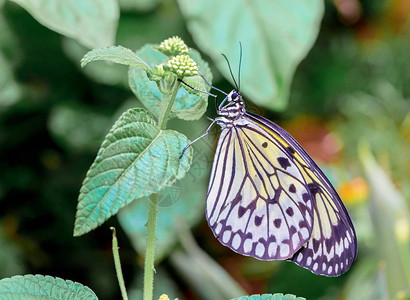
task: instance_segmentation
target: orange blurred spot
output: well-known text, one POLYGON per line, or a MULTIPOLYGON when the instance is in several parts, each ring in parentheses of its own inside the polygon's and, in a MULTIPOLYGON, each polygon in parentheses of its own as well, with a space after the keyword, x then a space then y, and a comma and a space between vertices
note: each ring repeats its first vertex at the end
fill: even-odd
POLYGON ((405 28, 409 22, 410 12, 410 0, 391 0, 388 4, 387 8, 376 17, 370 18, 372 19, 360 20, 355 27, 355 33, 358 41, 366 43, 376 40, 381 39, 385 36, 386 32, 389 34, 393 33, 400 34, 405 34, 406 32, 405 28))
POLYGON ((358 24, 355 28, 355 32, 357 40, 361 42, 372 42, 372 41, 380 39, 381 34, 380 29, 378 26, 378 23, 370 21, 363 21, 358 24))
POLYGON ((340 196, 347 205, 349 205, 363 202, 364 201, 368 198, 369 192, 369 188, 367 182, 361 177, 358 177, 354 178, 350 181, 343 183, 338 187, 338 191, 340 196))
POLYGON ((337 161, 340 159, 341 149, 341 145, 334 135, 329 132, 324 122, 316 118, 304 116, 306 117, 299 117, 288 123, 284 127, 302 146, 315 160, 319 160, 324 163, 329 163, 337 161))
POLYGON ((400 32, 403 26, 405 25, 409 18, 410 14, 410 1, 406 0, 394 0, 389 2, 391 2, 391 4, 387 13, 387 18, 393 31, 398 32, 400 32))

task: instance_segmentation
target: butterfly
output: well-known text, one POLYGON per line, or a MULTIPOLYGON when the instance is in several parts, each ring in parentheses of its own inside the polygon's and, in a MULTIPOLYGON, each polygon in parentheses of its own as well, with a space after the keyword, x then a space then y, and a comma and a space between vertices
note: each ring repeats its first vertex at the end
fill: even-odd
POLYGON ((289 260, 304 268, 308 269, 315 274, 327 276, 338 276, 349 270, 357 255, 357 239, 353 224, 345 207, 335 189, 318 166, 297 141, 281 127, 266 118, 246 111, 244 102, 238 86, 228 94, 208 84, 213 88, 225 94, 225 98, 217 108, 218 117, 214 119, 205 134, 190 143, 187 147, 207 134, 215 123, 221 127, 210 178, 206 202, 206 215, 207 221, 215 237, 224 245, 240 254, 262 260, 289 260))

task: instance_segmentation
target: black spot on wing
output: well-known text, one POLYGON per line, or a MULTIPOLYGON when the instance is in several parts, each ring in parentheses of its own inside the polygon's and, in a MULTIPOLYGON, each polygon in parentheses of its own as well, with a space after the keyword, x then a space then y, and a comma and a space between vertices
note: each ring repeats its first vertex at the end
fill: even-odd
POLYGON ((319 192, 319 187, 314 183, 309 183, 308 186, 308 188, 312 195, 317 195, 315 194, 319 192))
POLYGON ((278 219, 280 218, 276 219, 273 221, 273 222, 276 228, 279 228, 281 225, 282 219, 278 219))
POLYGON ((239 206, 238 211, 238 217, 240 218, 245 214, 246 210, 247 209, 242 206, 239 206))
POLYGON ((288 158, 282 157, 278 157, 277 159, 281 167, 286 170, 287 168, 291 166, 290 162, 289 162, 288 158))
POLYGON ((289 206, 286 210, 286 213, 290 216, 292 217, 294 214, 294 212, 292 208, 290 207, 289 206))
POLYGON ((262 147, 265 148, 267 148, 268 144, 269 143, 265 142, 263 144, 262 142, 262 147))
POLYGON ((289 147, 286 147, 287 152, 292 155, 296 152, 295 151, 292 147, 288 146, 289 147))
POLYGON ((311 195, 308 193, 303 193, 302 196, 302 198, 304 202, 309 202, 307 201, 311 200, 311 195))
POLYGON ((296 192, 296 188, 294 184, 290 184, 289 189, 288 188, 289 192, 294 193, 296 192))
POLYGON ((262 221, 262 220, 264 216, 263 215, 261 216, 255 216, 254 223, 255 221, 255 225, 259 227, 261 225, 262 221))

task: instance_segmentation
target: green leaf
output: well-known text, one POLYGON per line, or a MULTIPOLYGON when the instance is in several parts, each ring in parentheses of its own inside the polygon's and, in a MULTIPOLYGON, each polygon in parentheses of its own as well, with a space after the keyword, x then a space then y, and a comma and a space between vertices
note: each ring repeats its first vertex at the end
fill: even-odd
POLYGON ((233 64, 233 71, 236 71, 239 60, 239 40, 243 47, 243 56, 241 74, 241 90, 256 103, 272 109, 284 109, 287 104, 291 81, 297 66, 312 46, 317 36, 324 11, 324 5, 323 0, 304 1, 295 0, 257 1, 233 0, 224 1, 212 0, 208 1, 192 0, 178 0, 179 6, 187 22, 188 27, 198 47, 213 59, 219 71, 227 78, 232 81, 227 64, 221 54, 225 53, 233 64))
POLYGON ((126 65, 132 66, 143 70, 148 72, 152 71, 150 67, 130 49, 120 46, 113 46, 97 49, 92 50, 85 54, 81 61, 81 66, 83 67, 90 62, 98 60, 104 60, 126 65))
POLYGON ((287 294, 283 295, 282 293, 277 293, 273 294, 265 294, 259 295, 257 294, 249 296, 244 296, 239 298, 233 299, 231 300, 306 300, 305 298, 296 296, 291 294, 287 294))
MULTIPOLYGON (((162 94, 159 90, 155 82, 149 80, 143 70, 132 67, 129 68, 129 83, 133 92, 144 105, 148 109, 152 112, 154 116, 158 117, 160 109, 162 94)), ((197 120, 205 113, 208 102, 208 97, 205 93, 189 94, 184 88, 179 90, 169 118, 177 117, 186 120, 197 120)), ((152 49, 153 45, 146 45, 136 52, 139 57, 140 57, 152 67, 160 64, 168 58, 163 54, 152 49)), ((191 49, 190 57, 198 64, 200 72, 210 83, 212 80, 212 76, 208 64, 204 61, 196 50, 191 49)), ((199 80, 197 76, 192 76, 197 78, 190 79, 187 76, 188 81, 196 82, 196 86, 203 91, 209 91, 210 89, 203 80, 199 80)))
POLYGON ((63 50, 73 63, 79 69, 85 74, 93 80, 100 83, 111 85, 120 85, 128 90, 129 89, 128 82, 128 67, 124 65, 117 64, 113 64, 105 61, 96 61, 89 65, 85 68, 81 68, 78 63, 82 59, 84 55, 88 50, 88 49, 74 40, 69 38, 64 38, 62 41, 62 46, 63 50))
POLYGON ((35 1, 29 0, 12 0, 24 8, 39 22, 50 29, 64 35, 75 39, 88 48, 97 48, 114 45, 115 41, 115 37, 119 18, 119 7, 116 0, 61 0, 57 1, 47 0, 39 0, 35 1))
POLYGON ((183 178, 189 169, 192 158, 192 150, 188 149, 183 157, 179 159, 182 150, 189 142, 185 136, 173 130, 159 130, 150 114, 144 109, 134 108, 125 112, 114 125, 104 140, 95 160, 88 172, 81 188, 75 222, 74 235, 78 236, 86 233, 100 225, 111 216, 117 213, 119 209, 136 199, 155 193, 183 178))
MULTIPOLYGON (((173 35, 177 35, 182 37, 187 34, 182 17, 177 17, 172 13, 163 14, 158 9, 148 14, 139 14, 137 19, 134 14, 122 14, 118 26, 116 45, 124 45, 132 49, 138 49, 148 43, 152 43, 154 35, 156 41, 161 41, 173 35)), ((87 76, 98 82, 111 85, 120 85, 128 90, 129 89, 128 78, 128 67, 123 65, 115 64, 111 64, 104 61, 96 61, 84 68, 80 68, 87 76)), ((79 44, 74 39, 63 38, 63 49, 74 65, 79 67, 78 63, 84 55, 89 49, 79 44)), ((178 9, 175 2, 167 2, 167 11, 177 11, 178 9)), ((132 0, 129 2, 133 4, 138 1, 132 0)), ((16 45, 13 49, 15 52, 18 48, 16 45)), ((1 34, 5 32, 0 31, 0 42, 1 40, 1 34)), ((1 14, 0 16, 0 28, 1 26, 1 14)))
POLYGON ((90 299, 88 300, 98 299, 94 292, 89 288, 79 283, 68 280, 64 280, 60 278, 55 278, 50 276, 36 275, 26 275, 22 276, 16 276, 0 280, 0 298, 3 299, 21 300, 34 299, 38 300, 61 299, 79 300, 90 299))
MULTIPOLYGON (((156 233, 157 240, 156 247, 156 261, 161 260, 171 253, 173 247, 178 241, 177 224, 185 223, 185 226, 193 226, 204 217, 205 202, 210 168, 212 160, 212 148, 213 144, 211 137, 206 137, 192 145, 194 155, 190 170, 187 175, 183 179, 172 186, 164 189, 159 192, 159 209, 156 233)), ((135 250, 143 257, 145 253, 146 225, 148 213, 149 199, 140 199, 139 201, 135 201, 120 211, 118 215, 118 219, 122 227, 128 236, 135 250)), ((186 122, 173 120, 169 125, 174 126, 176 122, 179 130, 185 127, 184 133, 193 138, 199 136, 206 128, 210 124, 204 120, 192 123, 192 126, 186 126, 186 122)))
MULTIPOLYGON (((182 87, 189 92, 195 93, 195 95, 199 96, 200 100, 190 107, 184 108, 184 106, 180 106, 180 109, 175 108, 173 111, 178 118, 189 121, 192 120, 196 120, 203 116, 207 109, 208 105, 208 96, 205 94, 200 92, 196 92, 186 86, 186 85, 182 84, 182 87)), ((197 75, 198 76, 192 76, 184 78, 184 82, 196 89, 203 91, 209 91, 209 86, 206 84, 201 76, 197 75)), ((193 94, 188 94, 191 95, 193 94)))

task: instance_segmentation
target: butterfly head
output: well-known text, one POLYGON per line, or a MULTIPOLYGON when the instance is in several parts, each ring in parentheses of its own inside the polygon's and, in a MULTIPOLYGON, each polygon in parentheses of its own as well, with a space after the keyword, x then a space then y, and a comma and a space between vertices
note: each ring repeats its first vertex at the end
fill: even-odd
POLYGON ((240 104, 244 105, 241 94, 239 94, 241 93, 235 90, 233 90, 228 94, 227 99, 227 101, 229 102, 233 102, 242 103, 240 104))
POLYGON ((245 112, 244 106, 245 106, 242 96, 239 91, 233 90, 225 97, 225 98, 222 102, 219 107, 218 112, 219 115, 228 117, 230 119, 236 119, 240 116, 244 114, 245 112))

